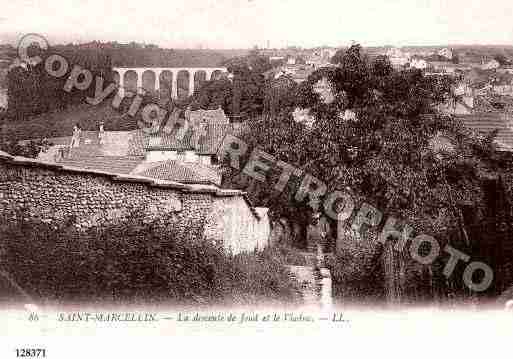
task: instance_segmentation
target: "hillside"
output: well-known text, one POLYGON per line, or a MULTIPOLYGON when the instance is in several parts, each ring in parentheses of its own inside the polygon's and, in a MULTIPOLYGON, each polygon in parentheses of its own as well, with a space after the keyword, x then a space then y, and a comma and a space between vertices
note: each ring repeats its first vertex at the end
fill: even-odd
POLYGON ((63 110, 51 112, 36 116, 24 121, 10 122, 2 124, 2 131, 4 135, 21 140, 25 139, 58 137, 69 136, 72 134, 73 126, 77 124, 84 130, 97 130, 100 122, 104 122, 106 130, 131 130, 136 129, 136 123, 134 119, 123 115, 111 106, 110 101, 106 101, 100 105, 94 106, 87 104, 75 105, 63 110))
POLYGON ((136 43, 122 44, 116 42, 102 43, 97 41, 78 45, 59 45, 53 46, 53 50, 66 56, 73 56, 78 53, 81 56, 89 56, 97 54, 108 57, 114 67, 211 67, 219 66, 229 58, 231 52, 223 51, 225 52, 207 49, 166 49, 158 47, 154 45, 145 45, 136 43))

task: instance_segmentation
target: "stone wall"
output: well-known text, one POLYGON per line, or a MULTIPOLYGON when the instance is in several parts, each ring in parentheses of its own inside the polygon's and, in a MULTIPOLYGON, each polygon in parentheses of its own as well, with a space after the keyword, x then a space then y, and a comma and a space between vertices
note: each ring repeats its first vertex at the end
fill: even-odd
POLYGON ((220 190, 210 186, 190 186, 172 182, 155 182, 151 179, 131 176, 122 177, 110 174, 66 168, 58 165, 45 164, 38 161, 11 157, 0 153, 0 215, 7 216, 15 209, 23 209, 26 217, 38 218, 48 222, 70 220, 78 227, 83 228, 111 223, 119 220, 133 211, 141 211, 143 216, 149 220, 166 218, 166 224, 172 227, 175 233, 184 238, 207 238, 228 248, 234 253, 265 248, 269 234, 266 227, 267 217, 263 218, 252 208, 242 192, 220 190))

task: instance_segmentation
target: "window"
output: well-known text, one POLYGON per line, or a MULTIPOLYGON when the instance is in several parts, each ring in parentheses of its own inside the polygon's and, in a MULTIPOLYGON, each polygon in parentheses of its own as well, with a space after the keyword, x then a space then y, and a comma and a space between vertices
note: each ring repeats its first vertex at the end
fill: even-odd
POLYGON ((185 151, 177 151, 177 160, 180 161, 185 161, 185 151))

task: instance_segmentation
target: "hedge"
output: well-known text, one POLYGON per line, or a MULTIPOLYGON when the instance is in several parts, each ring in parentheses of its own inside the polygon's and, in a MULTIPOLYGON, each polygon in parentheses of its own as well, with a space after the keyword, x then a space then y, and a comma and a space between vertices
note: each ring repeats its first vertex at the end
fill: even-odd
POLYGON ((6 271, 23 289, 37 300, 61 303, 117 303, 140 304, 158 303, 173 304, 249 304, 269 301, 283 303, 294 301, 298 298, 298 291, 284 266, 285 261, 271 250, 258 253, 231 255, 210 243, 198 238, 177 238, 169 228, 162 228, 153 223, 148 224, 133 216, 124 222, 104 228, 92 228, 82 233, 69 224, 50 224, 39 221, 23 219, 22 214, 9 221, 5 218, 0 219, 0 269, 6 271))

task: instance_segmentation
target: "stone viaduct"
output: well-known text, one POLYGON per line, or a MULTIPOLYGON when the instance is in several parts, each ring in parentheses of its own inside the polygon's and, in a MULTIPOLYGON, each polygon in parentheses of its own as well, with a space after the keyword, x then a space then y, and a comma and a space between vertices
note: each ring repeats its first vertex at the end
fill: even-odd
POLYGON ((112 69, 118 76, 118 83, 122 89, 128 89, 129 77, 136 77, 136 87, 131 89, 139 91, 142 89, 150 91, 159 90, 164 87, 164 84, 170 84, 170 89, 172 98, 178 98, 178 77, 186 74, 188 81, 188 95, 194 94, 195 83, 200 81, 211 80, 222 74, 227 72, 227 69, 223 67, 197 67, 192 68, 182 67, 167 67, 163 68, 151 67, 117 67, 112 69))

